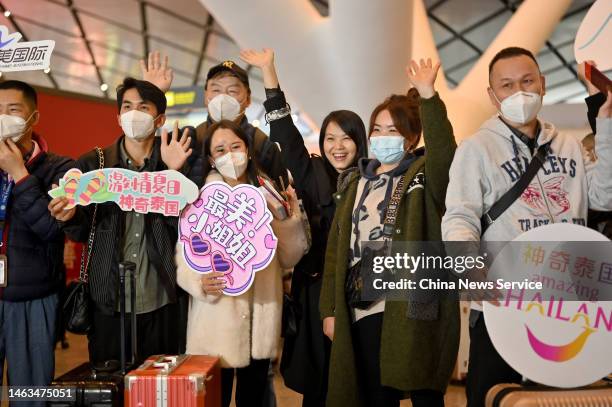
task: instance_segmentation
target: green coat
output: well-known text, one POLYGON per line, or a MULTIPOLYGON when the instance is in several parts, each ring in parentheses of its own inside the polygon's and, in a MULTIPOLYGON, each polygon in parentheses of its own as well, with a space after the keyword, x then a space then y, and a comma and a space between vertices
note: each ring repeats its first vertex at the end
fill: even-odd
MULTIPOLYGON (((445 391, 455 364, 459 342, 459 303, 454 300, 444 300, 440 305, 438 319, 431 321, 408 319, 406 315, 407 301, 387 301, 384 310, 380 355, 382 384, 407 392, 420 389, 430 389, 445 391)), ((444 104, 437 94, 429 99, 421 99, 421 114, 427 155, 416 159, 406 171, 407 176, 394 234, 393 241, 441 241, 441 224, 449 170, 456 146, 444 104), (425 174, 425 187, 406 192, 410 181, 418 173, 425 174)), ((351 215, 356 197, 359 173, 349 175, 347 186, 335 194, 337 206, 328 241, 320 303, 321 318, 335 316, 335 330, 331 353, 327 407, 363 406, 359 391, 357 372, 351 335, 351 310, 345 300, 344 285, 347 273, 350 241, 352 230, 351 215)))

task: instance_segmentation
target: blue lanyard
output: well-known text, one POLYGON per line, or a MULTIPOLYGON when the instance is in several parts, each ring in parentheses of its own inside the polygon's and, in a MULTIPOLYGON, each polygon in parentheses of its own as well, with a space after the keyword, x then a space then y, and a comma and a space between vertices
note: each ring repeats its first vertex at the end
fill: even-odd
POLYGON ((1 242, 0 247, 4 245, 4 233, 3 235, 4 229, 9 198, 14 184, 13 182, 9 182, 7 173, 2 173, 0 180, 1 184, 0 191, 0 238, 1 242))

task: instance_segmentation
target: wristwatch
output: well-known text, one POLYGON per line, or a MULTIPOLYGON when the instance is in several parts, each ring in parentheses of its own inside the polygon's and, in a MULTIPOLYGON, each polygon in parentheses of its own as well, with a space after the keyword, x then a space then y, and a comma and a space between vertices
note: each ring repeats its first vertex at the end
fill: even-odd
POLYGON ((280 109, 279 109, 266 113, 265 116, 266 123, 271 123, 271 122, 282 118, 287 116, 291 114, 291 109, 288 103, 286 106, 280 109))

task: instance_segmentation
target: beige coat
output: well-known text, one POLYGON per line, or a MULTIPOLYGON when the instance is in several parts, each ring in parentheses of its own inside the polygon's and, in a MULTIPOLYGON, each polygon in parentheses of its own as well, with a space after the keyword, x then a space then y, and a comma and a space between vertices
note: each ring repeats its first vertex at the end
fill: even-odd
MULTIPOLYGON (((200 282, 202 275, 189 268, 182 255, 182 245, 178 242, 176 252, 177 274, 178 284, 191 295, 187 333, 187 354, 213 355, 220 358, 222 367, 243 367, 248 365, 251 359, 263 359, 276 357, 281 333, 282 297, 282 282, 281 269, 291 268, 300 260, 306 248, 295 242, 291 237, 299 234, 299 228, 303 227, 298 211, 294 211, 294 216, 284 221, 273 221, 272 226, 278 241, 277 253, 268 267, 256 273, 253 285, 247 292, 239 296, 215 295, 206 294, 202 289, 200 282)), ((206 183, 219 179, 219 174, 213 173, 207 178, 206 183)))

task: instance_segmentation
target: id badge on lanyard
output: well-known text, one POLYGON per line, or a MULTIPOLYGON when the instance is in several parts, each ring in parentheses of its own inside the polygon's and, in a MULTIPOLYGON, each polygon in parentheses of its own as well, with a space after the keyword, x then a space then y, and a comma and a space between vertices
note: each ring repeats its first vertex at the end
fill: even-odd
POLYGON ((7 248, 7 243, 4 237, 4 230, 9 199, 13 185, 13 182, 9 182, 8 177, 5 173, 3 173, 0 180, 0 240, 0 252, 3 254, 0 254, 0 287, 6 287, 7 284, 8 268, 7 256, 5 255, 7 248))

